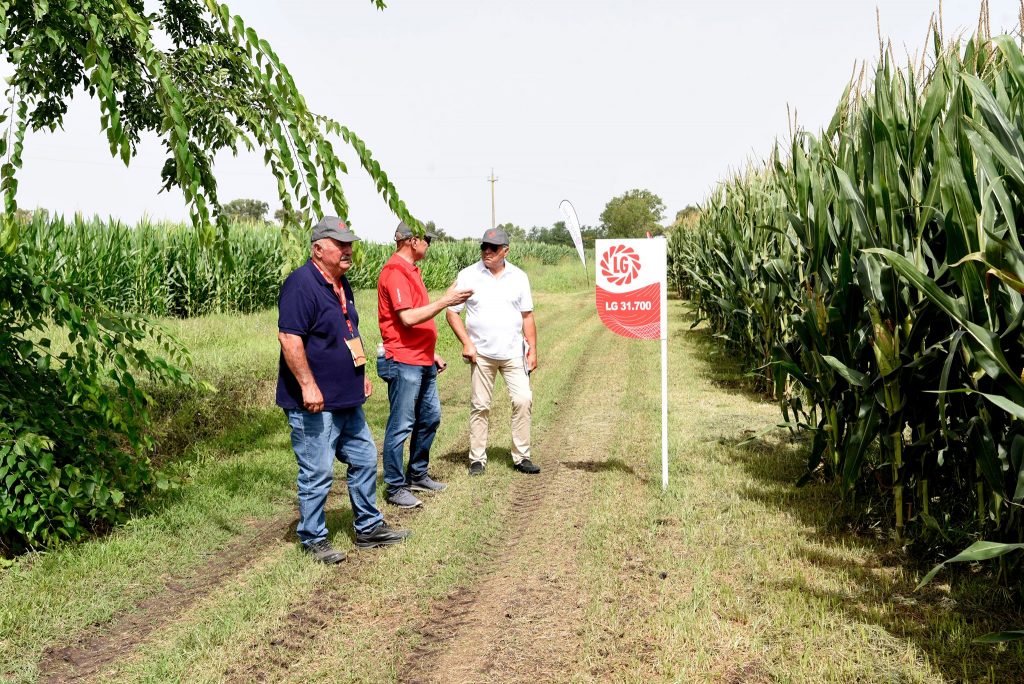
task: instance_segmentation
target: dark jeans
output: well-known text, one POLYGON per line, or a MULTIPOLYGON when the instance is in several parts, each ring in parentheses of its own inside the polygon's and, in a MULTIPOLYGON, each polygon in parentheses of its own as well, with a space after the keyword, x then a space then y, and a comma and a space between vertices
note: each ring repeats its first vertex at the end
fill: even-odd
POLYGON ((441 419, 441 411, 436 382, 437 371, 434 365, 420 366, 401 363, 392 359, 377 358, 377 370, 379 377, 387 383, 390 412, 386 428, 383 447, 384 480, 389 494, 428 474, 429 452, 441 419), (403 472, 404 454, 404 444, 409 439, 409 458, 408 469, 403 472))
POLYGON ((285 410, 291 429, 291 440, 298 462, 298 481, 299 520, 297 531, 300 540, 304 545, 326 539, 325 505, 333 479, 335 458, 348 465, 347 480, 356 533, 366 533, 384 519, 376 505, 377 451, 361 406, 349 409, 313 413, 303 410, 285 410))

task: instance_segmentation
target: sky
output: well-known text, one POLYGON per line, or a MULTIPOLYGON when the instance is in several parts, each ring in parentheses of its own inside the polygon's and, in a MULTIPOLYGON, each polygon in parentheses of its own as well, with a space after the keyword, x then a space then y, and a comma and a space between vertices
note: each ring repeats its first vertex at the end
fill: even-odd
MULTIPOLYGON (((366 142, 413 214, 457 237, 478 236, 491 225, 491 169, 496 220, 530 228, 560 221, 559 201, 570 199, 583 225, 596 225, 607 201, 635 187, 654 191, 666 204, 666 224, 682 207, 702 202, 720 179, 767 155, 776 140, 789 139, 789 108, 801 127, 814 131, 827 124, 856 64, 878 60, 877 18, 898 59, 919 54, 938 3, 924 0, 699 0, 390 0, 388 9, 378 12, 368 0, 235 0, 227 5, 268 41, 289 68, 311 108, 348 126, 366 142)), ((71 105, 63 130, 28 135, 17 201, 22 208, 44 207, 57 214, 95 214, 134 223, 142 218, 187 220, 187 209, 180 192, 159 193, 162 149, 155 137, 145 140, 129 168, 111 158, 100 128, 98 104, 82 93, 71 105)), ((363 239, 386 242, 397 222, 350 150, 339 142, 336 148, 350 172, 341 178, 350 206, 350 222, 363 239)), ((278 209, 276 183, 259 155, 218 156, 216 170, 221 201, 255 197, 278 209)), ((974 31, 980 0, 946 0, 941 8, 946 36, 974 31)), ((1017 30, 1018 0, 990 0, 992 30, 1017 30)))

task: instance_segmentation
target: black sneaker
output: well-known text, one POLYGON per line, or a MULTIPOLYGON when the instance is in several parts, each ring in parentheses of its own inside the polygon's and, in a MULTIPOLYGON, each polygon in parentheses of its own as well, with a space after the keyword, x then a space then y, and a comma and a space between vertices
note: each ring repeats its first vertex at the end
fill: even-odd
POLYGON ((519 463, 514 465, 514 469, 519 472, 529 474, 537 474, 540 472, 540 468, 532 463, 529 459, 524 459, 519 463))
POLYGON ((483 475, 485 471, 485 463, 475 461, 470 463, 469 470, 469 475, 474 476, 483 475))
POLYGON ((410 530, 397 530, 390 527, 387 523, 383 521, 368 532, 364 533, 357 533, 355 539, 355 546, 362 548, 372 548, 399 543, 412 534, 410 530))
POLYGON ((316 542, 302 545, 305 552, 311 555, 318 561, 325 564, 336 564, 346 559, 346 557, 344 553, 333 548, 328 541, 326 539, 316 542))

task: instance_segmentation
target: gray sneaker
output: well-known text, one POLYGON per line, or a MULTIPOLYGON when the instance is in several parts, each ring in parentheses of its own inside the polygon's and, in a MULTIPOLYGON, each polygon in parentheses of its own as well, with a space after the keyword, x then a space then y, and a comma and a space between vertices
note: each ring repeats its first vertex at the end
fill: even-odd
POLYGON ((409 483, 409 489, 413 491, 434 492, 439 492, 443 491, 447 488, 447 484, 438 482, 434 480, 428 474, 417 480, 414 480, 409 483))
POLYGON ((422 505, 422 501, 412 494, 408 488, 400 488, 387 495, 387 502, 400 508, 405 508, 409 509, 418 507, 422 505))

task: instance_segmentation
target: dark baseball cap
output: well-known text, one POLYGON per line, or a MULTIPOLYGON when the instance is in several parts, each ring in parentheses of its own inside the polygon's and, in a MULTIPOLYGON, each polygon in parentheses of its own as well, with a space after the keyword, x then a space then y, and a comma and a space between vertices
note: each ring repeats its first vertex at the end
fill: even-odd
MULTIPOLYGON (((396 228, 395 235, 395 240, 402 240, 411 238, 416 236, 412 229, 408 225, 401 221, 396 228)), ((424 236, 432 239, 438 236, 432 231, 425 231, 424 236)))
POLYGON ((349 228, 347 224, 338 217, 334 216, 326 216, 313 228, 311 242, 315 242, 321 239, 328 238, 332 238, 341 242, 351 243, 361 239, 349 228))
POLYGON ((493 228, 487 230, 484 234, 481 240, 482 243, 504 246, 509 245, 509 237, 507 232, 501 228, 493 228))

